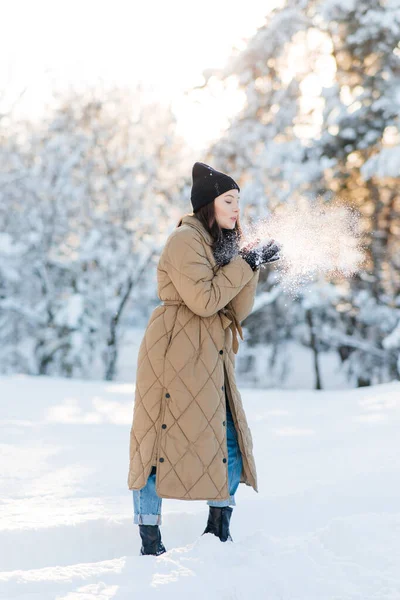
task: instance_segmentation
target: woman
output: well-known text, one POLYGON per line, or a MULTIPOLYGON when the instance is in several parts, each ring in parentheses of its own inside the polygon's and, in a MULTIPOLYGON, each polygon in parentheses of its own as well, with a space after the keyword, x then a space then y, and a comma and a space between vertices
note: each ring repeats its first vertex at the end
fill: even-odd
POLYGON ((129 489, 133 491, 134 523, 138 524, 142 542, 141 553, 158 555, 166 551, 160 533, 162 498, 190 500, 207 500, 209 515, 205 533, 213 533, 222 541, 233 541, 229 531, 229 522, 235 501, 234 494, 240 482, 245 483, 258 492, 256 469, 252 451, 252 438, 235 380, 235 355, 238 349, 237 331, 243 340, 241 323, 252 310, 261 264, 278 260, 280 248, 273 241, 257 250, 250 245, 239 247, 242 234, 239 221, 239 186, 232 178, 203 163, 195 162, 192 172, 193 182, 191 193, 193 213, 183 216, 167 240, 157 267, 158 295, 162 303, 152 311, 138 354, 134 410, 130 436, 129 489))

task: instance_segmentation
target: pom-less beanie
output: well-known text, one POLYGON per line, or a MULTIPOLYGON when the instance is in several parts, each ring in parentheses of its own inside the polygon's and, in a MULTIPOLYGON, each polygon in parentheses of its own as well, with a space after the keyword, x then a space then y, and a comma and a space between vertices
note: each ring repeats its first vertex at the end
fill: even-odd
POLYGON ((240 191, 238 184, 229 176, 212 168, 212 167, 204 163, 199 162, 195 162, 192 171, 192 176, 193 182, 191 192, 191 201, 193 208, 193 213, 203 206, 211 202, 218 196, 231 189, 236 189, 240 191))

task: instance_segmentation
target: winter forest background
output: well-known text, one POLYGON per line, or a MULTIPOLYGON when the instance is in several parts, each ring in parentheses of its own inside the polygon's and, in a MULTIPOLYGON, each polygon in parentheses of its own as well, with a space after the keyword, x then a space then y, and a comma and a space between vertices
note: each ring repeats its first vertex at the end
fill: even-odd
POLYGON ((178 128, 172 107, 150 98, 142 85, 87 85, 53 89, 51 100, 39 118, 21 117, 18 109, 26 90, 17 95, 4 85, 0 100, 0 373, 133 381, 135 374, 137 349, 150 314, 157 304, 156 267, 163 244, 182 214, 190 212, 191 165, 198 159, 232 175, 241 187, 241 221, 249 223, 305 198, 312 204, 318 196, 327 206, 335 199, 358 209, 367 262, 354 277, 318 278, 301 287, 295 300, 279 285, 274 268, 262 271, 255 310, 244 323, 246 340, 237 357, 238 379, 250 387, 359 387, 400 380, 400 119, 400 5, 398 0, 352 0, 286 1, 265 15, 264 22, 240 49, 236 48, 223 68, 206 68, 203 82, 186 91, 195 104, 234 93, 241 102, 225 129, 200 152, 187 143, 178 128))

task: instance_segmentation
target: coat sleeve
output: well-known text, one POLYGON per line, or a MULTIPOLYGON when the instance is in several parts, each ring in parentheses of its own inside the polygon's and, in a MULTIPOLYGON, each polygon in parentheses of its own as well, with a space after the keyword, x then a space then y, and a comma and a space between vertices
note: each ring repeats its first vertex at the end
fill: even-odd
POLYGON ((244 287, 252 279, 254 272, 246 261, 239 255, 226 265, 219 268, 216 272, 205 253, 200 234, 183 230, 173 234, 169 239, 164 250, 164 266, 174 286, 184 302, 191 311, 200 316, 205 317, 213 315, 226 306, 244 287))
POLYGON ((236 315, 239 322, 245 320, 247 316, 251 313, 254 303, 255 296, 261 270, 257 269, 250 280, 232 300, 231 299, 230 305, 233 309, 236 315))

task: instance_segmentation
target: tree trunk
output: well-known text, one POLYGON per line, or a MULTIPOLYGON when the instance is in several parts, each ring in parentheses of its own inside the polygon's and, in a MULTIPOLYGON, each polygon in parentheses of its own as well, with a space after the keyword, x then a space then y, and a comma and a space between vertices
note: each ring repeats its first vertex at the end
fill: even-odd
POLYGON ((312 310, 306 310, 306 319, 310 329, 310 346, 312 350, 313 354, 314 363, 315 379, 315 389, 321 390, 322 388, 319 363, 318 358, 318 348, 317 339, 315 335, 313 323, 312 310))

